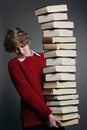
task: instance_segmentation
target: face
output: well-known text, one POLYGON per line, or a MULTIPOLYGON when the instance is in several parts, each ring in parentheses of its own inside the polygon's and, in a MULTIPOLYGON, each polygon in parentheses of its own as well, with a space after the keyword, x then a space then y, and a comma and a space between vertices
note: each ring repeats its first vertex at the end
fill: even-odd
POLYGON ((16 53, 18 57, 25 57, 29 55, 30 53, 29 45, 27 44, 19 44, 16 48, 15 53, 16 53))

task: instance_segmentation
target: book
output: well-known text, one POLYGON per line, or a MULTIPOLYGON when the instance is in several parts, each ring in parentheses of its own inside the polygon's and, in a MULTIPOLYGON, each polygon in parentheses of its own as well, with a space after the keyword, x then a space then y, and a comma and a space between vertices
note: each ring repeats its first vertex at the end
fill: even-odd
POLYGON ((43 68, 43 72, 44 74, 48 73, 61 72, 76 72, 76 66, 60 66, 56 65, 58 66, 48 66, 43 68))
POLYGON ((43 86, 45 89, 48 88, 46 89, 51 88, 55 88, 53 89, 58 88, 76 88, 76 81, 71 82, 73 81, 69 82, 70 81, 61 81, 63 82, 57 81, 53 81, 55 82, 45 82, 44 81, 43 86))
POLYGON ((71 43, 76 42, 76 37, 42 37, 42 43, 46 43, 44 44, 49 43, 71 43))
POLYGON ((76 50, 54 50, 50 51, 44 52, 44 56, 45 58, 58 57, 76 57, 77 55, 76 50))
POLYGON ((38 16, 38 23, 43 23, 51 21, 60 20, 67 20, 68 18, 68 17, 67 13, 63 12, 64 13, 55 13, 45 14, 44 16, 44 14, 40 16, 38 16))
POLYGON ((64 121, 62 124, 62 126, 68 126, 75 125, 79 123, 79 120, 78 119, 74 119, 72 120, 64 121))
POLYGON ((78 113, 72 113, 68 114, 55 114, 55 115, 59 120, 67 122, 65 121, 68 120, 79 118, 78 117, 78 113))
POLYGON ((73 81, 77 78, 75 78, 75 74, 73 73, 74 74, 70 73, 54 73, 50 74, 45 74, 45 81, 73 81))
POLYGON ((59 65, 76 65, 76 58, 47 58, 46 61, 46 66, 59 65))
POLYGON ((62 28, 66 29, 65 28, 69 29, 73 29, 74 27, 74 22, 70 21, 51 21, 53 22, 43 23, 41 24, 41 28, 42 30, 49 29, 54 29, 59 28, 64 29, 62 28))
POLYGON ((43 37, 51 37, 58 36, 56 37, 61 36, 68 36, 69 38, 69 36, 72 37, 73 37, 73 30, 71 29, 72 30, 68 29, 54 29, 50 30, 43 30, 43 37))
POLYGON ((36 16, 49 13, 56 12, 64 12, 68 10, 67 5, 68 4, 64 4, 60 5, 54 5, 46 6, 35 9, 35 14, 36 16))
POLYGON ((59 95, 64 94, 62 95, 67 94, 75 94, 77 92, 76 88, 71 88, 73 89, 69 88, 71 89, 43 89, 43 94, 46 95, 59 95))
POLYGON ((78 99, 79 97, 79 95, 77 94, 72 94, 68 95, 57 95, 59 96, 55 95, 46 95, 45 98, 46 100, 51 101, 56 101, 59 100, 57 101, 61 100, 65 100, 74 99, 78 99))
POLYGON ((78 105, 79 103, 79 99, 74 99, 72 100, 66 100, 62 101, 64 100, 58 101, 48 101, 46 102, 47 106, 63 106, 74 105, 78 105))
POLYGON ((76 49, 76 44, 74 43, 70 44, 43 44, 43 50, 54 50, 61 49, 59 50, 63 49, 61 50, 65 49, 67 50, 70 49, 76 49))
POLYGON ((73 105, 69 106, 59 106, 61 107, 56 106, 58 107, 54 106, 55 107, 51 106, 49 107, 52 111, 53 114, 64 114, 71 113, 78 112, 78 106, 77 105, 75 106, 76 105, 73 105))

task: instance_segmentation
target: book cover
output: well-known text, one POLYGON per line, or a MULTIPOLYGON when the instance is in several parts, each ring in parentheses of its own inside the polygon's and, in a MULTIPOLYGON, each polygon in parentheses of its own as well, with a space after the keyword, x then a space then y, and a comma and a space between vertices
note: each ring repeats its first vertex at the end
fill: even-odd
POLYGON ((45 74, 45 81, 75 81, 76 79, 76 77, 74 73, 73 74, 71 73, 53 73, 51 74, 45 74))
POLYGON ((44 56, 45 58, 58 57, 76 57, 77 55, 77 54, 76 50, 54 50, 50 51, 44 52, 44 56))
POLYGON ((46 61, 46 66, 59 65, 76 65, 76 58, 47 58, 46 61))
POLYGON ((66 100, 62 101, 64 100, 58 101, 48 101, 46 102, 47 106, 63 106, 74 105, 78 105, 79 103, 79 99, 74 99, 72 100, 66 100))
POLYGON ((74 88, 70 89, 72 88, 68 89, 70 88, 64 89, 60 88, 62 89, 43 89, 43 94, 46 95, 59 95, 63 94, 61 95, 68 94, 76 94, 77 91, 76 88, 74 88))
POLYGON ((77 84, 76 86, 76 81, 71 82, 67 81, 61 81, 63 82, 58 81, 50 82, 52 81, 48 82, 44 82, 43 85, 43 86, 45 89, 48 88, 46 89, 51 88, 76 88, 77 84))
POLYGON ((56 65, 58 66, 48 66, 44 68, 43 67, 43 72, 44 74, 48 73, 61 72, 61 73, 64 72, 76 72, 76 66, 60 66, 56 65))
POLYGON ((74 27, 74 22, 70 21, 52 21, 54 22, 50 22, 41 24, 41 28, 42 30, 49 29, 53 29, 57 28, 64 29, 62 28, 66 29, 65 28, 69 29, 73 29, 74 27))
POLYGON ((59 107, 53 106, 55 107, 50 106, 49 108, 51 109, 53 114, 64 114, 71 113, 78 112, 78 106, 70 105, 72 106, 63 106, 59 107))
POLYGON ((53 29, 51 30, 43 30, 43 37, 51 37, 58 36, 56 37, 60 36, 58 37, 64 36, 65 38, 65 36, 69 37, 73 37, 73 30, 71 29, 72 30, 68 29, 53 29))
POLYGON ((52 13, 48 14, 45 14, 44 16, 44 14, 40 16, 38 16, 38 23, 43 23, 51 21, 62 20, 67 20, 68 18, 68 17, 67 13, 52 13))
POLYGON ((78 118, 78 113, 72 113, 68 114, 55 114, 55 115, 59 120, 64 121, 65 121, 78 118))
POLYGON ((49 43, 69 43, 76 42, 76 37, 42 37, 42 43, 46 43, 44 44, 49 43))
POLYGON ((56 101, 65 100, 74 99, 78 99, 79 97, 80 96, 76 93, 77 94, 73 94, 63 95, 46 95, 45 98, 46 100, 51 101, 56 101))
POLYGON ((69 50, 74 49, 76 49, 76 44, 74 43, 70 44, 72 43, 68 44, 43 44, 43 50, 50 50, 48 51, 52 50, 56 50, 59 49, 60 50, 64 50, 62 49, 66 50, 71 49, 69 50))
POLYGON ((35 14, 36 16, 49 13, 56 12, 64 12, 68 10, 67 5, 68 4, 63 4, 59 5, 53 5, 41 7, 35 10, 35 14))
POLYGON ((79 120, 77 119, 72 119, 74 120, 70 120, 62 122, 62 126, 66 126, 75 125, 79 123, 79 120))

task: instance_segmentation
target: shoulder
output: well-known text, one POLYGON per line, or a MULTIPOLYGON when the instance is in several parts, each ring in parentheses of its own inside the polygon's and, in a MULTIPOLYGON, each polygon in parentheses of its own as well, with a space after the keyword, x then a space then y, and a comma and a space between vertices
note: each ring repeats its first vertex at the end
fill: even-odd
POLYGON ((37 52, 37 55, 38 53, 40 57, 43 58, 44 58, 44 53, 42 52, 37 52))
POLYGON ((8 67, 15 66, 16 65, 18 61, 16 57, 14 59, 13 57, 10 61, 9 59, 8 66, 8 67))

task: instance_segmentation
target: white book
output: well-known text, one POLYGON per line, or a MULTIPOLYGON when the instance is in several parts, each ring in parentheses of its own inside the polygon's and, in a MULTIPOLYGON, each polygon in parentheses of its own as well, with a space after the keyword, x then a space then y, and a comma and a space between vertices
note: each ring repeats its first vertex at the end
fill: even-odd
POLYGON ((71 119, 73 120, 64 121, 62 124, 62 126, 68 126, 75 125, 79 123, 79 119, 71 119))
POLYGON ((45 58, 58 57, 76 57, 77 55, 76 50, 54 50, 52 51, 44 52, 44 56, 45 58))
POLYGON ((73 37, 73 30, 65 29, 54 29, 50 30, 43 30, 43 37, 48 37, 61 36, 68 36, 69 38, 69 36, 72 37, 73 37))
POLYGON ((71 43, 76 42, 76 37, 43 37, 42 39, 42 43, 68 43, 73 42, 71 43))
POLYGON ((35 14, 36 16, 49 13, 58 12, 64 12, 68 10, 67 5, 65 4, 61 4, 63 5, 53 5, 42 7, 39 8, 35 10, 35 14))
POLYGON ((78 99, 79 97, 79 95, 77 94, 69 94, 71 95, 67 94, 69 95, 47 95, 45 96, 46 100, 51 101, 56 101, 65 100, 74 99, 78 99))
POLYGON ((79 103, 79 99, 74 99, 72 100, 68 100, 62 101, 64 100, 60 101, 48 101, 46 102, 47 106, 61 106, 74 105, 78 105, 79 103))
POLYGON ((60 20, 67 20, 68 18, 68 17, 67 13, 50 13, 52 14, 47 14, 39 16, 38 17, 38 23, 43 23, 51 21, 60 20))
POLYGON ((50 58, 46 59, 46 66, 59 65, 76 65, 76 58, 50 58))
POLYGON ((69 88, 71 89, 43 89, 43 94, 46 95, 59 95, 64 94, 62 95, 67 94, 76 94, 77 90, 76 92, 76 88, 71 88, 73 89, 69 88))
POLYGON ((76 82, 75 81, 71 82, 67 81, 60 82, 57 81, 53 82, 45 82, 44 81, 43 86, 46 90, 47 87, 47 89, 50 88, 76 88, 76 82))
POLYGON ((60 107, 49 107, 52 111, 53 114, 64 114, 69 113, 78 112, 78 106, 64 106, 60 107))
POLYGON ((64 122, 68 122, 66 121, 69 120, 78 118, 78 113, 72 113, 68 114, 55 114, 56 117, 60 120, 64 122))
POLYGON ((47 29, 61 28, 64 29, 62 28, 73 29, 74 27, 74 22, 70 21, 52 21, 54 22, 50 22, 41 24, 41 28, 42 30, 47 29))
POLYGON ((76 66, 60 66, 56 65, 58 66, 48 66, 44 68, 43 67, 43 72, 44 74, 48 73, 61 72, 76 72, 76 66))
POLYGON ((55 50, 60 49, 61 50, 66 49, 64 50, 72 49, 76 49, 76 44, 74 43, 70 44, 72 43, 68 44, 43 44, 43 50, 55 50))
POLYGON ((75 74, 69 73, 54 73, 52 74, 45 74, 45 81, 74 81, 76 79, 75 74))

